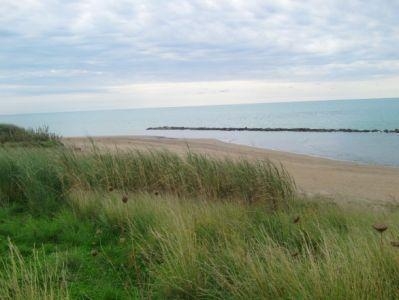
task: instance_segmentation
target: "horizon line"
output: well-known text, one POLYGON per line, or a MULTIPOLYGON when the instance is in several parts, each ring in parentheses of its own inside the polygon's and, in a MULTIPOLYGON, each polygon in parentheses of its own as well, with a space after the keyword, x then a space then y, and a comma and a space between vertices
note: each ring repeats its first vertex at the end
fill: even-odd
POLYGON ((135 107, 117 108, 109 108, 86 110, 79 110, 44 112, 34 112, 14 113, 0 114, 0 116, 19 116, 28 115, 51 114, 74 113, 97 112, 115 111, 132 110, 159 109, 187 108, 204 107, 211 107, 234 106, 248 105, 267 104, 276 104, 299 103, 324 102, 341 101, 354 101, 383 100, 399 100, 399 96, 395 97, 388 97, 366 98, 356 98, 334 99, 306 100, 297 100, 299 101, 292 100, 288 100, 265 102, 234 103, 227 104, 201 105, 188 105, 166 106, 135 107))

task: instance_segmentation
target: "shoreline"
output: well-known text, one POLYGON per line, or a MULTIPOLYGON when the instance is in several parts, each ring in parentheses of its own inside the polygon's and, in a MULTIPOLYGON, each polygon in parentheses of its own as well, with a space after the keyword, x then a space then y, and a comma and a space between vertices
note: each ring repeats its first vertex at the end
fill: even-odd
POLYGON ((182 155, 188 150, 218 158, 228 157, 235 159, 245 158, 251 160, 268 159, 275 163, 281 163, 293 177, 297 184, 299 191, 311 195, 320 195, 333 198, 338 201, 358 201, 375 203, 380 202, 399 203, 399 168, 391 166, 369 165, 299 154, 253 147, 244 145, 224 142, 214 139, 188 139, 153 136, 98 136, 90 138, 82 137, 70 137, 62 139, 66 145, 80 148, 84 151, 88 151, 91 147, 91 139, 101 148, 127 150, 131 149, 146 150, 168 150, 182 155))
MULTIPOLYGON (((294 155, 307 157, 335 162, 347 163, 353 165, 363 166, 378 167, 390 168, 399 170, 399 166, 393 165, 373 163, 369 163, 360 161, 354 161, 342 159, 332 158, 314 154, 300 153, 302 152, 287 151, 271 148, 265 148, 238 143, 222 141, 223 140, 213 139, 211 138, 209 139, 224 143, 229 144, 240 146, 246 146, 251 148, 269 151, 282 153, 288 155, 294 155)), ((149 136, 155 138, 169 138, 174 139, 171 137, 149 136)), ((196 138, 192 138, 194 141, 196 138)), ((179 137, 175 139, 180 139, 179 137)), ((202 138, 198 138, 199 140, 202 138)), ((190 140, 191 138, 187 139, 190 140)), ((141 136, 136 136, 139 137, 141 136)), ((70 137, 73 138, 75 137, 70 137)))

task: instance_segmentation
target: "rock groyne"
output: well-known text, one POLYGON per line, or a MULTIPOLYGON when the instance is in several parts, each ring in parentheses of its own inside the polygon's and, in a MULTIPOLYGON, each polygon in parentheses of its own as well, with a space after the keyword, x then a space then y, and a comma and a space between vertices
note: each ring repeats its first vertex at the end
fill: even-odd
POLYGON ((275 132, 318 132, 325 133, 334 132, 357 133, 399 133, 399 129, 386 129, 382 130, 378 129, 358 129, 340 128, 338 129, 324 128, 270 128, 232 127, 195 127, 173 126, 163 126, 159 127, 150 127, 146 130, 185 130, 208 131, 252 131, 275 132))

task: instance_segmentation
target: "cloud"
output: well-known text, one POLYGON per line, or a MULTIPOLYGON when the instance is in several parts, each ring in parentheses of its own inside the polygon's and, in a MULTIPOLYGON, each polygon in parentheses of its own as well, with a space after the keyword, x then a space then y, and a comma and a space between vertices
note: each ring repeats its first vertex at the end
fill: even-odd
MULTIPOLYGON (((29 93, 47 95, 65 92, 72 98, 74 90, 78 99, 82 92, 96 94, 105 87, 116 87, 124 85, 166 82, 217 82, 226 81, 249 82, 297 82, 305 85, 317 82, 358 82, 380 78, 396 78, 399 74, 399 20, 397 16, 399 1, 345 1, 341 0, 331 1, 314 0, 304 1, 285 0, 271 1, 243 0, 172 0, 168 1, 146 0, 74 0, 70 1, 52 0, 1 0, 0 23, 0 84, 19 86, 11 92, 0 85, 0 95, 8 94, 7 99, 0 99, 0 105, 22 94, 28 99, 29 93)), ((139 105, 138 99, 131 99, 131 106, 139 105)), ((192 98, 192 104, 198 103, 198 98, 192 98)), ((252 101, 253 94, 248 94, 248 101, 252 101)), ((321 93, 318 98, 326 98, 321 93)))

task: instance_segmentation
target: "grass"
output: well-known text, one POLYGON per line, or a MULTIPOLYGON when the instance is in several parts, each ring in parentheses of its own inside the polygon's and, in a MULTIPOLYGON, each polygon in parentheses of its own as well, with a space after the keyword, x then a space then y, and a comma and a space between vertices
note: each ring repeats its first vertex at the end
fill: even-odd
POLYGON ((278 167, 267 161, 260 161, 253 163, 244 160, 240 161, 210 159, 202 155, 189 153, 184 157, 166 151, 148 152, 135 151, 118 153, 105 153, 96 150, 85 155, 74 152, 63 152, 62 165, 67 181, 76 188, 88 189, 97 188, 122 190, 126 192, 138 192, 165 193, 175 195, 179 197, 191 197, 212 200, 238 200, 247 203, 263 203, 274 209, 280 206, 286 206, 294 194, 295 188, 292 178, 282 167, 278 167))
POLYGON ((65 299, 69 298, 67 287, 66 285, 65 270, 59 259, 56 255, 50 256, 46 256, 36 250, 32 251, 31 257, 27 260, 23 257, 17 248, 9 240, 9 251, 5 259, 3 256, 2 264, 3 268, 0 274, 0 291, 1 299, 65 299))
POLYGON ((339 206, 323 199, 302 198, 297 195, 292 178, 280 167, 267 162, 217 160, 191 153, 183 157, 166 152, 107 152, 95 150, 81 153, 63 148, 6 148, 0 149, 0 249, 3 259, 0 265, 0 299, 7 299, 245 299, 360 299, 393 299, 399 297, 399 248, 390 245, 399 239, 399 209, 394 206, 375 209, 355 205, 339 206), (389 227, 382 236, 371 225, 382 222, 389 227))
POLYGON ((20 149, 0 150, 0 202, 6 203, 13 202, 23 204, 23 207, 35 212, 46 211, 53 211, 67 202, 66 198, 70 189, 79 189, 86 190, 99 189, 105 191, 112 189, 118 189, 126 193, 143 192, 169 194, 181 197, 190 197, 207 200, 241 201, 248 204, 255 203, 262 203, 270 209, 287 206, 289 201, 293 198, 295 189, 291 177, 281 168, 275 166, 269 162, 250 163, 246 161, 218 160, 210 159, 198 154, 189 153, 184 158, 169 152, 135 152, 115 153, 91 152, 87 154, 83 154, 63 149, 20 149))
POLYGON ((36 146, 45 147, 60 146, 61 144, 59 136, 55 134, 50 132, 48 127, 44 126, 36 129, 25 129, 14 125, 8 124, 0 124, 0 146, 19 147, 23 146, 28 147, 36 146))

